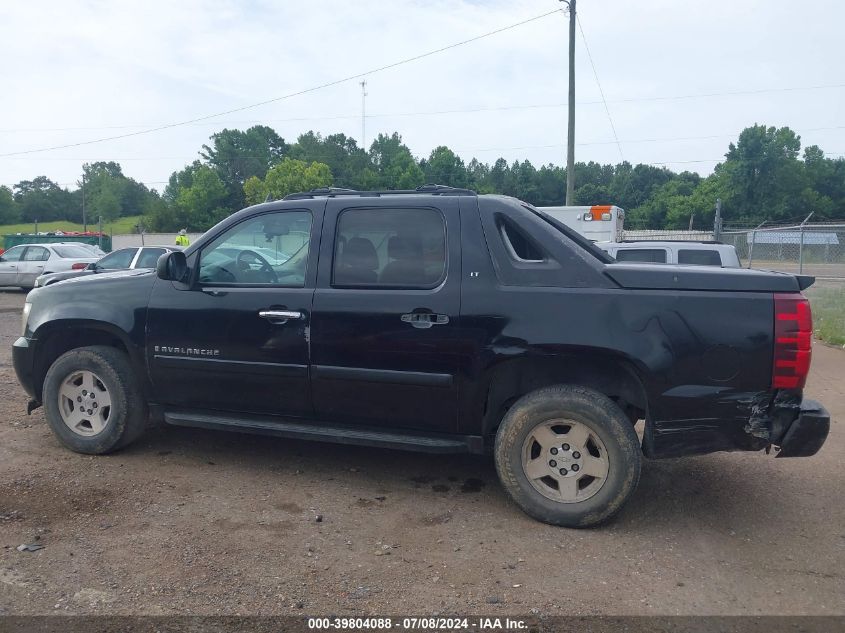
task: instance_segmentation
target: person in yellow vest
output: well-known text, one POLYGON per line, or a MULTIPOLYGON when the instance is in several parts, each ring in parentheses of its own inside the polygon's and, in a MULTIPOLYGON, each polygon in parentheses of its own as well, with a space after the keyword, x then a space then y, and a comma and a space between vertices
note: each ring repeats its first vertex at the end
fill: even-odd
POLYGON ((176 238, 175 245, 182 247, 187 247, 190 243, 190 241, 186 234, 186 229, 181 229, 179 233, 176 238))

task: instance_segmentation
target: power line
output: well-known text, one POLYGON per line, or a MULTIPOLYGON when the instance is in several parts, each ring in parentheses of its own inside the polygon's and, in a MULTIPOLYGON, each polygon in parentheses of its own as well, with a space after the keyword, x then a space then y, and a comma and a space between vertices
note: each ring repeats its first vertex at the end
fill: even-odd
POLYGON ((134 132, 80 142, 50 147, 0 154, 1 157, 29 154, 93 144, 153 133, 247 110, 299 96, 320 90, 353 80, 358 79, 441 53, 524 25, 558 13, 559 9, 545 13, 480 35, 379 67, 274 98, 209 115, 163 125, 134 132))
MULTIPOLYGON (((651 143, 662 143, 704 140, 711 140, 737 137, 737 132, 729 133, 676 137, 656 137, 620 140, 600 140, 575 143, 579 147, 615 144, 619 142, 629 145, 651 143)), ((94 162, 151 161, 170 160, 193 161, 195 157, 188 158, 181 156, 155 156, 145 157, 139 156, 117 157, 81 157, 49 156, 38 159, 45 161, 65 161, 94 162)), ((552 144, 474 148, 453 148, 455 151, 470 152, 508 151, 530 149, 541 149, 565 147, 563 143, 552 144)), ((845 130, 845 125, 793 129, 800 134, 823 131, 845 130)), ((265 159, 263 155, 240 155, 230 160, 253 159, 265 159)), ((24 156, 2 156, 7 160, 30 160, 24 156)), ((825 152, 826 156, 834 156, 839 154, 829 152, 825 152)))
MULTIPOLYGON (((827 85, 767 88, 738 91, 623 98, 619 99, 575 101, 577 105, 601 105, 608 104, 701 99, 728 96, 744 96, 771 93, 838 89, 845 88, 845 84, 831 84, 827 85)), ((367 114, 366 119, 430 116, 523 110, 567 107, 567 102, 533 104, 516 104, 500 106, 462 108, 441 110, 367 114)), ((295 117, 280 119, 246 119, 222 121, 205 121, 218 115, 211 115, 203 119, 184 123, 184 125, 237 125, 259 123, 279 123, 360 119, 360 114, 337 114, 311 117, 295 117)), ((0 133, 86 131, 156 127, 163 127, 167 124, 158 124, 146 123, 109 126, 92 126, 37 128, 8 128, 0 129, 0 133)))
POLYGON ((606 112, 619 153, 623 161, 625 160, 624 155, 608 105, 597 72, 583 28, 581 24, 580 18, 576 13, 576 19, 590 64, 592 68, 604 108, 606 112))

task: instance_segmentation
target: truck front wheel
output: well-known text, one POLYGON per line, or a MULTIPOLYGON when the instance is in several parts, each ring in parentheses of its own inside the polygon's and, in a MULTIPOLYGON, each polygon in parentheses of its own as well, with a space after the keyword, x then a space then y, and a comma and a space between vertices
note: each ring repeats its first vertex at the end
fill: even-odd
POLYGON ((119 350, 106 346, 90 346, 69 351, 58 358, 47 371, 42 396, 47 420, 53 432, 64 445, 74 451, 89 454, 104 454, 127 445, 142 434, 147 424, 147 408, 126 354, 119 350))
POLYGON ((495 458, 498 475, 506 491, 527 514, 543 522, 566 527, 588 527, 604 522, 618 512, 635 489, 640 476, 641 456, 637 435, 622 410, 607 396, 585 387, 564 385, 540 389, 521 398, 510 408, 497 432, 495 447, 495 458))

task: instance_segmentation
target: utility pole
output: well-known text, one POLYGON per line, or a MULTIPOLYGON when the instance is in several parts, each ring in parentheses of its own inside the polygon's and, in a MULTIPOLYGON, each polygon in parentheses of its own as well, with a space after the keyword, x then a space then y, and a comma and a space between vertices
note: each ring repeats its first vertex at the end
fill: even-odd
POLYGON ((575 183, 574 165, 575 161, 574 143, 575 129, 575 41, 576 19, 576 0, 560 0, 567 5, 569 13, 569 77, 568 100, 568 125, 567 148, 567 174, 565 203, 568 207, 573 204, 575 183))
POLYGON ((366 91, 366 80, 362 80, 360 83, 362 94, 362 116, 361 120, 362 132, 361 140, 362 148, 366 153, 365 128, 365 122, 366 114, 365 105, 366 107, 365 101, 368 94, 366 91))
POLYGON ((714 241, 721 241, 721 231, 722 227, 721 210, 722 202, 720 198, 717 198, 715 207, 714 230, 714 241))
POLYGON ((87 232, 87 221, 85 201, 85 174, 83 171, 82 180, 82 213, 83 225, 84 229, 83 232, 87 232))

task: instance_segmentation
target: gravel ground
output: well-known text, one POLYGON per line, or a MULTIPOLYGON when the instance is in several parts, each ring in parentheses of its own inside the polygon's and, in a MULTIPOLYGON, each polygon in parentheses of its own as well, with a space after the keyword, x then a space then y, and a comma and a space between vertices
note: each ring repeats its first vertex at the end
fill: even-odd
POLYGON ((504 497, 490 459, 471 456, 435 456, 173 428, 159 428, 125 451, 110 456, 86 457, 62 449, 48 430, 41 411, 25 416, 25 397, 13 374, 9 349, 18 332, 22 292, 0 292, 0 614, 305 614, 399 613, 580 614, 845 614, 845 510, 843 506, 845 446, 840 422, 845 418, 845 352, 817 344, 808 393, 825 403, 834 418, 831 438, 814 458, 776 460, 763 454, 721 454, 676 460, 646 461, 639 489, 618 518, 604 528, 576 531, 551 527, 529 519, 504 497), (36 552, 16 551, 24 543, 44 546, 36 552))

